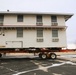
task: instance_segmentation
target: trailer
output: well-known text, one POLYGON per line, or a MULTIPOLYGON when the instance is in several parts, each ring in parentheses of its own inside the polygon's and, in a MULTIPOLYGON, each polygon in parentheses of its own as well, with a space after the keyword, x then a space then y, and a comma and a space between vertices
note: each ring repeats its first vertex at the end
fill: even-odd
POLYGON ((63 54, 68 54, 66 55, 71 54, 76 54, 76 49, 48 49, 40 48, 42 49, 38 48, 39 49, 33 48, 27 48, 29 49, 23 48, 0 48, 0 56, 1 58, 3 54, 10 53, 31 53, 35 54, 33 55, 38 54, 39 58, 44 59, 49 59, 47 58, 52 59, 53 59, 53 60, 57 58, 57 56, 59 56, 63 54))

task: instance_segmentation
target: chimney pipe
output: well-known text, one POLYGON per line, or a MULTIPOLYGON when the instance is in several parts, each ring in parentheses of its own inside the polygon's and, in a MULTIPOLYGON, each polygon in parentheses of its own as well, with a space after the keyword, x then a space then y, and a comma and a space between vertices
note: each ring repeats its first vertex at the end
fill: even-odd
POLYGON ((9 12, 9 10, 6 11, 9 12))

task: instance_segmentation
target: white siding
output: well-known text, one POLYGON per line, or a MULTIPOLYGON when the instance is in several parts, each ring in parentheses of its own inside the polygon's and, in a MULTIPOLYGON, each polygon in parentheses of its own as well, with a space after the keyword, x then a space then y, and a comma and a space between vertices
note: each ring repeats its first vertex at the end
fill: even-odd
MULTIPOLYGON (((24 22, 17 22, 17 15, 5 15, 4 18, 4 25, 36 25, 36 15, 24 15, 24 17, 22 18, 24 18, 23 21, 24 22)), ((51 15, 43 15, 43 25, 51 25, 51 15)), ((65 25, 65 21, 64 16, 57 16, 57 21, 59 26, 64 26, 65 25)))
MULTIPOLYGON (((37 42, 37 34, 36 29, 24 29, 23 32, 23 37, 19 38, 21 37, 17 37, 16 27, 15 29, 10 29, 12 28, 4 30, 5 36, 0 35, 0 40, 1 38, 0 43, 0 48, 1 46, 12 47, 22 47, 26 48, 31 47, 66 47, 66 30, 62 29, 59 29, 58 31, 58 35, 59 41, 57 42, 52 42, 52 38, 53 40, 52 35, 52 30, 50 29, 44 29, 43 32, 43 42, 37 42), (9 44, 8 46, 6 42, 8 41, 13 42, 14 40, 15 43, 7 43, 9 44), (19 41, 19 44, 16 43, 18 43, 19 41)), ((24 19, 23 22, 17 22, 17 15, 4 15, 4 25, 36 25, 36 15, 24 15, 24 19)), ((51 26, 51 15, 43 15, 43 25, 46 25, 51 26)), ((58 27, 59 26, 65 26, 65 21, 64 16, 57 16, 58 27)))
POLYGON ((18 44, 16 45, 16 43, 15 44, 13 44, 13 46, 11 46, 12 44, 9 46, 6 43, 7 41, 12 41, 13 42, 13 41, 18 43, 20 41, 23 42, 23 46, 24 48, 28 48, 28 47, 66 47, 66 35, 65 34, 66 34, 64 30, 59 30, 59 37, 58 38, 59 38, 59 42, 52 42, 52 35, 51 34, 52 34, 52 31, 51 30, 47 30, 45 29, 43 30, 43 39, 45 40, 43 42, 38 42, 36 41, 37 40, 37 34, 36 34, 36 30, 31 29, 30 31, 29 29, 24 30, 24 33, 23 33, 23 38, 17 38, 17 36, 16 36, 16 30, 6 30, 6 32, 5 32, 5 36, 2 36, 3 38, 1 38, 0 42, 3 42, 0 45, 5 45, 6 47, 10 47, 11 46, 11 47, 18 47, 19 46, 19 47, 22 47, 22 46, 20 46, 20 44, 18 44), (3 41, 1 41, 2 39, 3 41), (15 46, 14 45, 15 45, 15 46))
POLYGON ((59 26, 65 26, 65 20, 64 16, 57 16, 57 21, 59 26))
POLYGON ((45 15, 43 15, 43 25, 50 25, 51 27, 51 16, 45 15))
POLYGON ((17 19, 16 15, 4 15, 4 25, 17 25, 17 19))
POLYGON ((34 15, 25 15, 24 17, 25 25, 36 25, 36 16, 34 15))
POLYGON ((22 42, 20 41, 6 41, 5 44, 6 42, 6 47, 9 48, 22 48, 23 46, 22 47, 22 42))
POLYGON ((4 25, 36 25, 36 16, 34 15, 24 15, 23 20, 23 22, 17 22, 17 15, 5 15, 4 20, 4 25))

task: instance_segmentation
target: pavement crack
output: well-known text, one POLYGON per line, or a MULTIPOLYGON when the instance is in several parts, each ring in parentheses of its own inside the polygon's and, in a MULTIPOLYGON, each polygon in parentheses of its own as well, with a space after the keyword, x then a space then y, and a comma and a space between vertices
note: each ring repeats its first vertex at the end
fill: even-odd
POLYGON ((76 63, 70 62, 72 61, 69 61, 65 62, 57 64, 53 64, 50 66, 48 66, 44 67, 40 65, 39 68, 34 69, 26 71, 19 72, 15 74, 11 74, 14 75, 20 75, 25 73, 32 72, 37 70, 41 70, 48 69, 54 67, 60 66, 66 64, 76 65, 76 63))
POLYGON ((17 72, 19 71, 16 71, 10 68, 2 66, 0 66, 0 68, 2 68, 3 70, 3 68, 12 72, 18 73, 17 72))

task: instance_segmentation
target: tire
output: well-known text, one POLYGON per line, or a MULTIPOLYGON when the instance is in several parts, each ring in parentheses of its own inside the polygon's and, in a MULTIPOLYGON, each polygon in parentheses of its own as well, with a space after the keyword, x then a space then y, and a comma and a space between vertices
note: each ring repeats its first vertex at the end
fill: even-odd
POLYGON ((55 53, 51 53, 50 56, 50 58, 54 60, 55 58, 56 60, 57 56, 55 53))
POLYGON ((45 54, 41 54, 41 58, 43 59, 47 59, 47 55, 45 54))
POLYGON ((2 54, 0 52, 0 57, 2 57, 2 54))
POLYGON ((40 52, 39 57, 40 59, 42 55, 42 54, 40 52))

